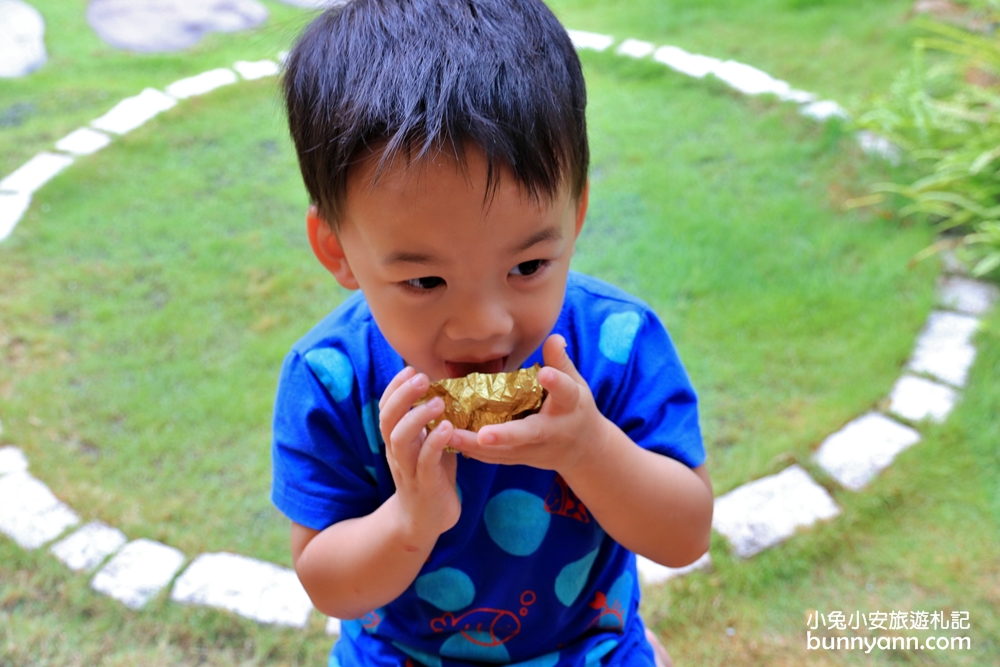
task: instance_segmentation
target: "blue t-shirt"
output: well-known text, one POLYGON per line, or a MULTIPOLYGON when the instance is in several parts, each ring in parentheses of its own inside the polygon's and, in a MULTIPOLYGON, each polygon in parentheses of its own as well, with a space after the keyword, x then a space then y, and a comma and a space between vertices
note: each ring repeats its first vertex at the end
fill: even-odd
MULTIPOLYGON (((634 555, 608 536, 557 473, 530 467, 487 464, 459 456, 456 478, 462 509, 458 524, 442 534, 413 584, 394 601, 359 620, 344 622, 329 663, 340 666, 449 667, 487 664, 517 664, 530 667, 635 665, 654 666, 637 608, 640 594, 634 555)), ((361 293, 349 298, 292 348, 283 365, 275 406, 272 501, 290 520, 319 531, 337 522, 370 514, 395 492, 378 426, 378 402, 387 385, 405 365, 379 330, 361 293)), ((693 468, 705 462, 695 395, 666 330, 645 303, 598 279, 570 272, 562 311, 553 331, 566 337, 569 356, 590 386, 599 410, 642 447, 673 458, 693 468)), ((543 363, 540 348, 524 364, 543 363)))

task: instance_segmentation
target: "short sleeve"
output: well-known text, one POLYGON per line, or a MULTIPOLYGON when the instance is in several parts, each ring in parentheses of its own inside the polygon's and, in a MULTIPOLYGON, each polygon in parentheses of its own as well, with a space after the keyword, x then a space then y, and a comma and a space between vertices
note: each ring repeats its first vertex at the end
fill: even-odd
POLYGON ((699 421, 696 394, 668 333, 657 315, 651 309, 625 308, 603 319, 599 333, 598 352, 604 366, 618 367, 607 370, 607 376, 616 378, 614 391, 602 391, 607 405, 599 405, 605 415, 614 422, 635 442, 645 448, 675 459, 692 468, 702 465, 706 459, 699 421))
POLYGON ((377 508, 379 501, 375 470, 376 460, 369 446, 356 395, 357 388, 351 377, 349 362, 343 352, 331 351, 312 364, 296 352, 290 353, 284 361, 279 381, 274 410, 272 453, 273 470, 272 502, 292 521, 315 530, 321 530, 340 521, 369 514, 377 508))

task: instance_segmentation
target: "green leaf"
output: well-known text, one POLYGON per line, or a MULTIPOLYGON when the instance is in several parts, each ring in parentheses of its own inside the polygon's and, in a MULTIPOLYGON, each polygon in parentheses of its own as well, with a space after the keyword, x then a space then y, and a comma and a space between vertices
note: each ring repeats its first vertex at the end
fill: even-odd
POLYGON ((983 260, 979 261, 972 270, 972 274, 977 277, 984 276, 1000 267, 1000 251, 995 251, 986 256, 983 260))
POLYGON ((969 169, 970 174, 978 174, 988 165, 1000 156, 1000 144, 998 146, 978 156, 973 162, 969 169))

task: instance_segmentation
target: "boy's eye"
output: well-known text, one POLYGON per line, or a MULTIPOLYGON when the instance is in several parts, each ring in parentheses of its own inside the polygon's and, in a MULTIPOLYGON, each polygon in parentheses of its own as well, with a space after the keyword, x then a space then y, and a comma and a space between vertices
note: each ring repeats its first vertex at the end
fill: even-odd
POLYGON ((413 288, 421 290, 430 290, 444 284, 444 280, 442 278, 434 276, 426 276, 405 281, 405 284, 413 288))
POLYGON ((520 263, 511 270, 512 275, 529 276, 535 273, 548 264, 548 260, 538 259, 520 263))

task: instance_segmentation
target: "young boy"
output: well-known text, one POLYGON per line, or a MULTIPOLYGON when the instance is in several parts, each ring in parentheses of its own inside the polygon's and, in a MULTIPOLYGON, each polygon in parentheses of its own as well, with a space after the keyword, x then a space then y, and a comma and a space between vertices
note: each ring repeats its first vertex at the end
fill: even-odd
POLYGON ((319 611, 346 620, 329 664, 444 667, 490 663, 539 667, 655 664, 638 609, 639 592, 634 552, 673 567, 691 563, 708 549, 713 498, 699 430, 695 396, 664 327, 646 304, 606 283, 568 270, 586 210, 588 157, 584 85, 579 61, 566 32, 540 0, 356 0, 322 15, 306 30, 288 59, 284 82, 291 131, 312 205, 307 215, 308 236, 316 257, 353 295, 293 347, 283 366, 275 407, 273 501, 292 521, 292 556, 298 576, 319 611), (542 362, 538 380, 549 393, 538 415, 469 433, 443 421, 429 433, 426 425, 444 412, 440 398, 413 407, 434 380, 480 372, 510 371, 542 362))

